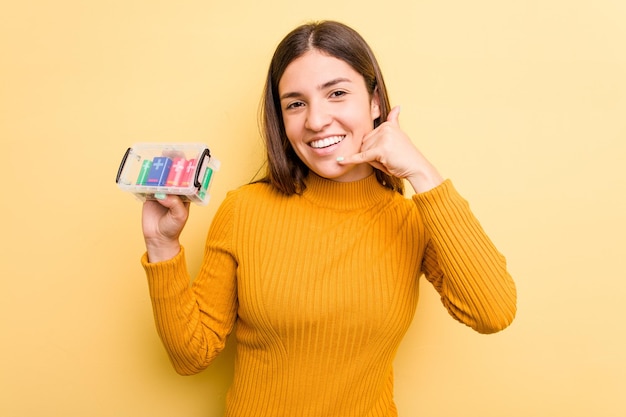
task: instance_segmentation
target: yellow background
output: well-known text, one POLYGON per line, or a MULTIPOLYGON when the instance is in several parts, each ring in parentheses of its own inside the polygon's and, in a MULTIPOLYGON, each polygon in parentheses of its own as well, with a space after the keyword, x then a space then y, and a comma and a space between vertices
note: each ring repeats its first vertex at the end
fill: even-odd
POLYGON ((519 315, 510 329, 492 336, 477 335, 448 317, 430 287, 424 285, 418 313, 396 359, 396 397, 401 416, 524 416, 622 416, 626 414, 625 272, 626 224, 626 2, 619 0, 438 1, 410 0, 377 2, 322 0, 313 2, 112 0, 108 1, 23 1, 0 5, 0 120, 2 196, 0 206, 0 416, 211 416, 220 416, 232 368, 232 346, 202 375, 182 378, 174 373, 156 335, 140 257, 144 250, 140 227, 141 204, 113 183, 124 150, 135 142, 206 142, 223 166, 214 179, 210 206, 195 206, 183 238, 192 272, 197 271, 206 229, 225 192, 252 179, 263 158, 256 120, 264 75, 275 45, 291 28, 310 19, 337 19, 360 31, 377 53, 394 103, 402 105, 401 125, 446 176, 452 178, 506 258, 519 290, 519 315))

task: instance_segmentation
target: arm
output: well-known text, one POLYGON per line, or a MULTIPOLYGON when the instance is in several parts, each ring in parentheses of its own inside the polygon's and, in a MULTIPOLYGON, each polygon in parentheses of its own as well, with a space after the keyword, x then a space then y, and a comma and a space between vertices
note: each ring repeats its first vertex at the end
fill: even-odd
POLYGON ((491 333, 505 328, 513 320, 516 309, 516 291, 514 283, 507 271, 505 259, 496 249, 470 210, 468 204, 456 191, 449 181, 445 181, 435 168, 415 146, 399 125, 399 107, 395 107, 389 114, 386 121, 364 137, 361 152, 347 157, 337 163, 344 164, 368 163, 389 174, 407 180, 417 193, 413 198, 422 214, 430 240, 425 252, 423 268, 426 275, 441 295, 442 301, 453 317, 482 333, 491 333))
POLYGON ((152 258, 152 252, 147 252, 141 260, 147 275, 157 331, 177 372, 184 375, 194 374, 206 368, 224 347, 227 337, 232 330, 236 318, 237 302, 235 273, 236 263, 230 249, 230 211, 224 203, 216 214, 208 234, 203 263, 198 276, 191 285, 186 265, 184 248, 180 247, 178 252, 173 258, 155 262, 149 262, 152 258))
POLYGON ((468 204, 457 192, 450 181, 446 182, 428 192, 415 195, 413 199, 422 214, 430 240, 425 252, 423 266, 425 275, 439 293, 443 304, 454 318, 481 333, 492 333, 502 330, 513 321, 516 311, 516 287, 506 268, 505 258, 499 253, 469 208, 468 204))

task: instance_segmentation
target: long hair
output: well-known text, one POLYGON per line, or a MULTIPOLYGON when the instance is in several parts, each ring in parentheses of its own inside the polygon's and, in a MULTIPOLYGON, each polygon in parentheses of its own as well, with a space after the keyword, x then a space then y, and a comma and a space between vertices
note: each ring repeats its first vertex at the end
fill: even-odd
MULTIPOLYGON (((278 45, 271 61, 266 80, 260 111, 260 121, 263 138, 266 144, 267 160, 266 175, 260 181, 269 183, 285 194, 289 195, 301 193, 306 187, 304 181, 310 169, 297 156, 286 135, 278 89, 279 82, 289 64, 308 51, 315 49, 342 60, 348 64, 364 78, 371 99, 376 91, 379 97, 380 117, 374 121, 374 128, 385 121, 390 110, 390 102, 382 74, 376 59, 371 49, 362 37, 353 29, 341 23, 332 21, 321 21, 302 25, 290 32, 278 45)), ((383 186, 403 194, 404 184, 402 179, 392 176, 374 168, 376 178, 383 186)))

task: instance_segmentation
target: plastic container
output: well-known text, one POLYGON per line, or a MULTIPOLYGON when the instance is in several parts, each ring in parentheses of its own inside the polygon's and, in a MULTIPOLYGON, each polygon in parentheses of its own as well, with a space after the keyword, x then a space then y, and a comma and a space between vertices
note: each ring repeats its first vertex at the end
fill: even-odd
POLYGON ((126 151, 119 166, 116 179, 119 188, 135 195, 140 201, 163 198, 167 195, 177 195, 185 200, 201 205, 206 205, 210 197, 209 193, 215 171, 219 170, 220 162, 211 156, 210 150, 206 145, 197 143, 136 143, 126 151))

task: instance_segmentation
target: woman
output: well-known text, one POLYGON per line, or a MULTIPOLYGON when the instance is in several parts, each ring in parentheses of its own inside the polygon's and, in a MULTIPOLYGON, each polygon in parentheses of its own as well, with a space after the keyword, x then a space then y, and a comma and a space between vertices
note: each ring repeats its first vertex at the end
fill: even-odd
POLYGON ((237 348, 234 380, 227 397, 226 416, 395 416, 392 363, 396 350, 414 315, 417 302, 419 277, 424 275, 441 295, 442 303, 454 318, 482 333, 497 332, 510 324, 516 312, 516 291, 504 261, 453 186, 420 153, 399 126, 399 108, 390 109, 386 88, 375 57, 361 36, 343 24, 329 21, 298 26, 279 44, 271 62, 266 84, 263 117, 268 163, 267 174, 262 180, 230 192, 216 213, 208 234, 202 268, 191 286, 183 251, 178 239, 188 217, 188 207, 176 196, 144 204, 143 229, 147 250, 142 260, 148 278, 157 328, 177 372, 189 375, 203 370, 223 348, 227 337, 234 328, 237 348), (410 200, 403 196, 405 179, 416 192, 410 200))

